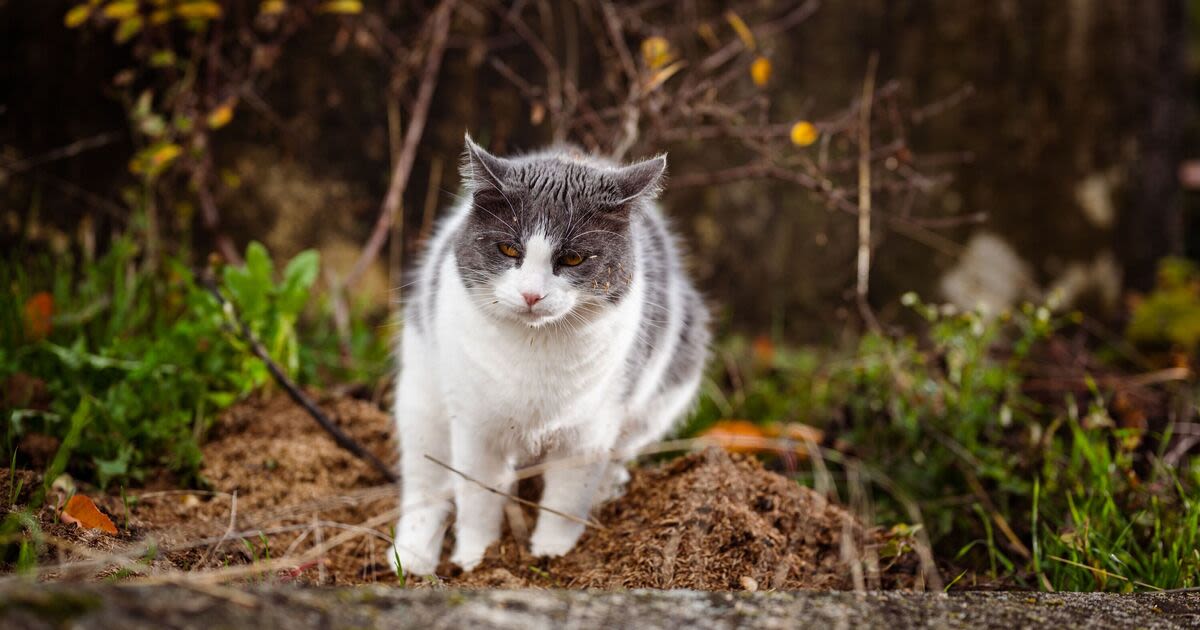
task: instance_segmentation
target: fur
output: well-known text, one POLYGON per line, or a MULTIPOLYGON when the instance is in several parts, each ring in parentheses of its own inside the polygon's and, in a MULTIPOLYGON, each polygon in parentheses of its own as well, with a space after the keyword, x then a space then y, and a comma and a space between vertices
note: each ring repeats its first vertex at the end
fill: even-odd
MULTIPOLYGON (((666 164, 664 156, 626 167, 564 147, 506 160, 486 153, 468 139, 463 171, 467 193, 435 231, 405 309, 395 410, 401 447, 402 507, 392 559, 413 574, 427 574, 436 569, 448 514, 456 506, 454 562, 468 571, 479 563, 487 547, 499 537, 504 499, 428 460, 431 456, 495 488, 511 491, 515 467, 536 461, 575 458, 587 464, 553 467, 544 474, 543 506, 582 518, 627 478, 623 463, 644 446, 663 437, 688 410, 696 395, 709 343, 708 312, 683 270, 676 243, 655 199, 666 164)), ((542 511, 530 541, 533 554, 553 556, 568 552, 582 532, 582 524, 542 511)))

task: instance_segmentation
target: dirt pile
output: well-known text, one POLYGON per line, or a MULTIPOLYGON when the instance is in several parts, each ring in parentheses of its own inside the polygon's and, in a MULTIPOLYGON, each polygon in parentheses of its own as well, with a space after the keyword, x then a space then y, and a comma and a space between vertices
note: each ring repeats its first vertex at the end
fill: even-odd
MULTIPOLYGON (((780 589, 846 589, 854 586, 846 556, 877 558, 882 570, 867 573, 867 585, 888 588, 911 586, 915 563, 907 553, 898 561, 887 553, 904 547, 861 525, 850 513, 794 481, 764 469, 756 459, 712 449, 663 464, 635 469, 624 497, 603 506, 592 516, 604 529, 590 529, 571 553, 557 559, 532 558, 525 541, 536 523, 536 511, 509 506, 504 538, 490 549, 481 568, 466 574, 444 562, 437 580, 408 578, 408 586, 619 588, 683 588, 713 590, 780 589)), ((223 415, 204 449, 203 475, 212 486, 208 491, 175 488, 169 478, 158 479, 143 491, 129 491, 128 501, 81 487, 122 529, 118 537, 74 530, 57 522, 55 510, 46 508, 38 517, 49 531, 95 550, 141 558, 138 546, 153 538, 157 554, 147 570, 216 570, 261 563, 265 569, 251 579, 318 584, 397 583, 386 562, 397 505, 396 490, 367 465, 341 449, 300 409, 280 395, 241 403, 223 415), (321 554, 314 548, 340 537, 339 544, 321 554)), ((390 417, 368 402, 331 397, 320 402, 342 428, 387 462, 396 461, 390 417)), ((536 483, 526 489, 536 500, 536 483)))
MULTIPOLYGON (((757 460, 712 449, 659 466, 635 471, 624 497, 603 506, 595 518, 605 529, 589 529, 574 550, 564 557, 547 561, 534 558, 510 535, 490 552, 482 566, 458 579, 461 584, 479 586, 557 586, 571 588, 679 588, 712 590, 779 589, 851 589, 852 574, 844 554, 861 554, 866 544, 878 553, 883 537, 864 528, 851 514, 796 482, 764 469, 757 460), (851 546, 843 552, 842 539, 847 535, 851 546)), ((883 586, 902 586, 911 582, 912 562, 889 566, 882 577, 883 586)))

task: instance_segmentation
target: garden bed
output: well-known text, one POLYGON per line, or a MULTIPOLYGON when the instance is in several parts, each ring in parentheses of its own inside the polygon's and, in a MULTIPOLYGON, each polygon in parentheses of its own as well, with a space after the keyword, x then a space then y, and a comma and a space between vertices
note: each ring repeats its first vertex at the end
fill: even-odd
MULTIPOLYGON (((57 508, 70 490, 60 481, 36 516, 48 542, 37 564, 43 579, 166 574, 182 570, 214 580, 278 581, 311 584, 399 583, 386 561, 397 502, 396 492, 375 470, 341 449, 285 396, 256 397, 225 412, 204 447, 203 477, 211 487, 205 490, 178 488, 166 477, 146 481, 146 488, 104 493, 81 487, 119 527, 116 537, 61 522, 57 508)), ((406 577, 407 586, 452 585, 475 587, 686 588, 707 590, 850 589, 858 578, 873 587, 902 588, 916 585, 916 561, 904 543, 861 524, 852 514, 796 482, 767 470, 754 459, 712 449, 634 470, 626 495, 601 507, 594 516, 601 528, 589 530, 570 554, 553 560, 530 557, 524 541, 537 516, 532 510, 509 509, 504 538, 491 548, 479 569, 465 574, 444 561, 436 578, 406 577), (864 575, 850 571, 848 559, 868 568, 864 575)), ((341 428, 385 461, 396 461, 389 416, 370 403, 349 398, 329 398, 321 402, 341 428)), ((34 474, 17 471, 24 481, 18 505, 41 483, 34 474)), ((536 497, 536 484, 524 484, 521 493, 536 497)), ((0 489, 8 497, 10 484, 6 470, 0 489)))

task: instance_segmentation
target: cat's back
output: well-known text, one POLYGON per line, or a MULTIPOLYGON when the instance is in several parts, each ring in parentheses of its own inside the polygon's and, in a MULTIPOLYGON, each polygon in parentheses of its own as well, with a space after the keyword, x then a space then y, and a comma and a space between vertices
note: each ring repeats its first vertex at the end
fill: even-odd
POLYGON ((636 342, 628 362, 627 392, 633 406, 644 404, 659 394, 697 379, 702 369, 711 337, 709 312, 700 293, 694 285, 686 269, 684 249, 660 203, 649 203, 634 230, 639 249, 640 279, 643 284, 641 296, 643 306, 636 342))

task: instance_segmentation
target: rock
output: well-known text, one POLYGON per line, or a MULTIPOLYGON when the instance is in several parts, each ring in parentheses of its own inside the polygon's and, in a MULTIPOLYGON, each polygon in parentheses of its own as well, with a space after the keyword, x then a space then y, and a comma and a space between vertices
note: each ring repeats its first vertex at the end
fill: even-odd
POLYGON ((601 591, 405 589, 374 586, 351 588, 301 588, 267 584, 242 588, 194 585, 132 586, 89 584, 39 584, 11 581, 0 586, 0 628, 206 628, 223 627, 246 628, 509 628, 518 629, 608 627, 724 629, 748 627, 769 628, 813 627, 818 628, 1018 628, 1041 627, 1080 628, 1176 628, 1200 625, 1200 593, 1171 593, 1128 595, 1089 593, 964 592, 948 594, 884 592, 867 593, 798 591, 792 592, 722 593, 687 591, 601 591))

